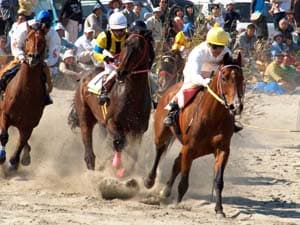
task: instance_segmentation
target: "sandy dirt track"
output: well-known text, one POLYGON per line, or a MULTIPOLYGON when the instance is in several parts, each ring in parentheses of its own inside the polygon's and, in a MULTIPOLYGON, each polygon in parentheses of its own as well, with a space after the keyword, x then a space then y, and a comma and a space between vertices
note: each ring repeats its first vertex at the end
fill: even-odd
MULTIPOLYGON (((134 198, 127 200, 114 199, 109 201, 102 198, 99 189, 100 182, 111 176, 111 172, 107 170, 103 171, 103 165, 110 165, 107 161, 112 153, 96 127, 94 138, 94 145, 97 158, 97 170, 93 172, 87 171, 83 159, 83 150, 79 129, 73 134, 66 123, 73 95, 73 91, 68 91, 55 89, 53 93, 55 104, 47 107, 40 124, 34 131, 30 141, 32 148, 32 164, 28 167, 20 166, 19 171, 13 174, 6 175, 6 165, 3 166, 0 181, 0 224, 65 224, 136 225, 152 225, 235 224, 300 224, 300 133, 288 131, 296 129, 298 108, 300 100, 300 95, 293 95, 271 96, 255 94, 247 94, 245 101, 246 105, 242 120, 247 126, 240 134, 234 135, 232 142, 232 150, 228 165, 225 171, 225 185, 223 193, 223 207, 227 218, 222 220, 215 219, 214 209, 215 203, 210 202, 212 178, 212 157, 208 156, 194 161, 190 181, 190 187, 181 204, 176 205, 175 201, 177 194, 177 183, 175 183, 170 201, 159 204, 144 204, 145 198, 158 192, 169 174, 174 159, 177 155, 180 147, 176 141, 161 163, 157 185, 151 190, 145 190, 142 184, 142 180, 149 170, 154 156, 152 122, 149 131, 145 134, 142 146, 139 150, 139 156, 133 177, 138 181, 140 189, 134 198)), ((16 130, 10 129, 10 140, 6 151, 9 158, 16 143, 16 130)), ((131 159, 130 155, 126 156, 129 162, 131 159)))

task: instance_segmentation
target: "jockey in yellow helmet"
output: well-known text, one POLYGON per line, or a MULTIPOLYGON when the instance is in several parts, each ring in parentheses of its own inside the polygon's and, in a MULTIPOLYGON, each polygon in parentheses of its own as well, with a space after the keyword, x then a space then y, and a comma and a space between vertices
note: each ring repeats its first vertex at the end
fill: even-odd
POLYGON ((168 116, 165 118, 164 123, 167 126, 171 126, 174 124, 176 115, 178 110, 184 107, 186 103, 184 94, 187 89, 197 86, 206 86, 210 81, 210 72, 216 69, 226 53, 231 53, 230 49, 226 46, 229 42, 229 35, 217 24, 207 32, 206 41, 201 43, 192 50, 187 59, 184 70, 183 69, 184 81, 182 87, 167 106, 166 108, 169 112, 168 116))

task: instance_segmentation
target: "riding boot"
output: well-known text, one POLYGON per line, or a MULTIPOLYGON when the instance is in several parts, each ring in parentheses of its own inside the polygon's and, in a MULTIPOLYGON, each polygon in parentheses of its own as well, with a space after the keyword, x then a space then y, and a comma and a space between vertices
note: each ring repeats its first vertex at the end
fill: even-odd
POLYGON ((236 133, 242 130, 243 128, 243 127, 240 122, 236 121, 234 123, 234 133, 236 133))
POLYGON ((47 95, 45 95, 44 102, 45 106, 53 104, 53 100, 51 98, 49 94, 47 95))
POLYGON ((176 116, 178 113, 179 107, 177 103, 176 102, 173 102, 169 103, 170 108, 169 112, 167 116, 164 120, 164 125, 167 126, 171 126, 175 124, 176 120, 176 116))
POLYGON ((110 102, 109 96, 108 98, 108 93, 105 87, 103 86, 101 89, 101 93, 98 99, 98 103, 101 105, 104 105, 106 103, 108 106, 110 102))

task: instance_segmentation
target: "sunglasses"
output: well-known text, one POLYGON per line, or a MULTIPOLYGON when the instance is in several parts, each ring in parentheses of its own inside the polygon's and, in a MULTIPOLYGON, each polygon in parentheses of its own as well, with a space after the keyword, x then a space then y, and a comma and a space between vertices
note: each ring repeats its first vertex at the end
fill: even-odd
POLYGON ((111 31, 116 32, 120 32, 120 33, 125 31, 125 29, 114 29, 111 31))
POLYGON ((168 2, 164 1, 162 1, 160 2, 166 4, 168 2))
POLYGON ((224 47, 224 46, 212 44, 209 44, 210 47, 215 50, 218 49, 223 49, 224 47))

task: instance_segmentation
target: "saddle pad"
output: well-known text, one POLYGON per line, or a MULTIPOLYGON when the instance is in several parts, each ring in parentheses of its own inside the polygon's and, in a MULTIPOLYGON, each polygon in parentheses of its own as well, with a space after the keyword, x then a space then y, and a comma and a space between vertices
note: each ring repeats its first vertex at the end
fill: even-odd
POLYGON ((102 86, 102 80, 105 74, 105 73, 102 72, 98 74, 88 83, 87 88, 88 86, 88 91, 94 94, 99 95, 100 95, 101 90, 102 86))

